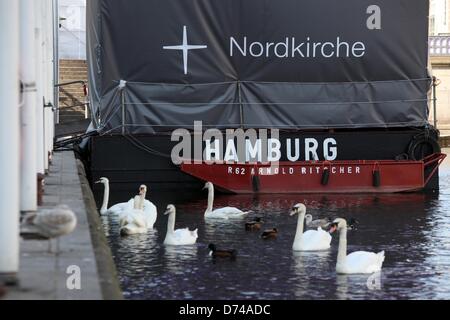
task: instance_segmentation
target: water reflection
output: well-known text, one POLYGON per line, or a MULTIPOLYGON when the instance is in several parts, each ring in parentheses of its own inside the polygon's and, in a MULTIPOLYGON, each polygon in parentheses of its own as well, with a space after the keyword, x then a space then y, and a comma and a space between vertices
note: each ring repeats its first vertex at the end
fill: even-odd
POLYGON ((312 292, 319 291, 323 288, 315 282, 315 277, 322 277, 322 281, 326 279, 329 273, 330 250, 325 251, 311 252, 306 252, 292 251, 292 264, 293 278, 291 283, 293 286, 295 297, 297 299, 306 299, 312 292))
POLYGON ((197 260, 197 245, 191 245, 189 246, 164 246, 164 251, 165 267, 167 271, 175 274, 179 274, 190 273, 192 270, 191 265, 195 265, 195 261, 197 260))
MULTIPOLYGON (((199 229, 198 245, 185 247, 167 247, 163 245, 168 220, 160 215, 155 225, 156 230, 147 234, 124 238, 119 237, 117 222, 109 217, 103 218, 104 226, 112 250, 126 298, 135 299, 421 299, 450 299, 450 170, 445 168, 441 173, 441 192, 434 194, 355 195, 280 195, 240 196, 216 195, 215 207, 233 206, 254 211, 249 218, 260 217, 265 221, 263 229, 278 228, 279 232, 278 239, 264 242, 260 237, 261 232, 246 232, 243 221, 205 221, 203 216, 206 205, 206 193, 188 200, 174 199, 173 194, 151 195, 161 214, 168 203, 176 202, 177 208, 177 226, 199 229), (357 218, 359 222, 358 229, 348 233, 348 253, 360 250, 378 252, 385 249, 386 257, 380 279, 381 286, 374 289, 367 286, 368 275, 337 275, 335 271, 338 242, 338 237, 334 234, 331 250, 311 253, 292 252, 292 247, 298 218, 289 216, 288 212, 292 205, 301 202, 306 203, 309 212, 316 218, 329 217, 357 218), (214 264, 207 249, 208 243, 214 243, 220 248, 238 250, 237 261, 218 261, 214 264)), ((112 194, 112 202, 120 201, 112 194)), ((115 196, 124 198, 128 195, 115 196)))
POLYGON ((352 298, 349 294, 349 290, 348 277, 350 276, 346 275, 338 274, 336 277, 336 299, 341 300, 348 300, 352 298))

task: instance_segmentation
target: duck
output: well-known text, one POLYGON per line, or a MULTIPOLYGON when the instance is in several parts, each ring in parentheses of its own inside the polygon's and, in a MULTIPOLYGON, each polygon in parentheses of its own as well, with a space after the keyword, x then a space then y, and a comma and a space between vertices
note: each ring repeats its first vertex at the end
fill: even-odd
POLYGON ((323 229, 327 229, 331 223, 331 219, 327 218, 323 219, 319 219, 313 220, 313 216, 310 214, 306 214, 305 217, 306 228, 316 229, 319 227, 323 229))
POLYGON ((188 228, 175 230, 176 209, 174 205, 169 204, 164 214, 169 216, 168 219, 167 231, 166 236, 164 242, 165 245, 176 246, 187 245, 191 245, 195 244, 198 238, 198 228, 191 232, 188 228))
POLYGON ((252 221, 246 222, 245 225, 245 230, 248 231, 259 231, 261 228, 263 223, 261 218, 257 217, 252 221))
POLYGON ((20 228, 20 234, 22 238, 29 240, 49 240, 49 252, 51 252, 51 239, 59 238, 60 237, 71 234, 76 228, 77 224, 77 218, 74 212, 70 208, 69 206, 63 204, 50 209, 44 209, 40 211, 27 214, 23 219, 20 228))
POLYGON ((347 230, 355 230, 357 229, 357 225, 359 224, 358 220, 357 220, 354 218, 350 218, 348 222, 347 230))
POLYGON ((208 189, 208 204, 204 216, 207 219, 221 219, 225 220, 232 219, 237 219, 246 217, 251 211, 245 212, 237 208, 233 207, 228 207, 220 208, 213 210, 214 196, 214 186, 211 182, 207 182, 203 189, 208 189))
POLYGON ((143 207, 143 203, 140 196, 136 196, 133 202, 133 208, 126 210, 121 214, 119 222, 120 228, 119 232, 122 237, 138 234, 146 233, 148 229, 147 224, 147 220, 144 213, 143 207))
POLYGON ((299 203, 294 206, 291 210, 290 216, 298 215, 298 220, 296 233, 293 245, 293 251, 320 251, 329 249, 331 246, 331 242, 332 238, 330 234, 319 227, 315 230, 309 230, 303 233, 306 210, 306 205, 299 203))
POLYGON ((228 258, 233 260, 236 259, 237 255, 237 251, 235 250, 218 250, 215 244, 209 244, 208 249, 209 247, 210 252, 209 255, 214 258, 228 258))
POLYGON ((336 272, 339 274, 373 274, 381 271, 383 263, 385 259, 385 251, 378 252, 378 253, 362 251, 353 252, 347 255, 347 221, 341 218, 337 218, 332 222, 329 233, 332 233, 339 230, 339 244, 336 268, 336 272))
POLYGON ((266 230, 262 233, 261 238, 265 240, 274 239, 276 239, 278 235, 278 230, 277 228, 273 228, 273 229, 266 230))

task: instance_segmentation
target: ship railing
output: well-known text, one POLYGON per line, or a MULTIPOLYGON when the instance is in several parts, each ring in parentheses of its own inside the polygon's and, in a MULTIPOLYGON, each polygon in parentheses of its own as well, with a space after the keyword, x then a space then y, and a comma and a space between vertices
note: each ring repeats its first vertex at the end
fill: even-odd
MULTIPOLYGON (((77 80, 75 81, 65 82, 56 84, 55 87, 63 93, 66 98, 71 100, 71 104, 67 104, 63 107, 65 111, 73 112, 75 114, 79 114, 78 108, 83 106, 84 110, 84 119, 89 119, 89 111, 90 103, 88 97, 88 90, 87 83, 82 80, 77 80), (80 101, 79 97, 77 97, 67 90, 63 88, 69 86, 76 84, 80 84, 83 89, 84 101, 80 101)), ((59 115, 61 108, 57 109, 58 115, 59 120, 59 115)), ((77 115, 73 115, 73 117, 78 117, 77 115)))

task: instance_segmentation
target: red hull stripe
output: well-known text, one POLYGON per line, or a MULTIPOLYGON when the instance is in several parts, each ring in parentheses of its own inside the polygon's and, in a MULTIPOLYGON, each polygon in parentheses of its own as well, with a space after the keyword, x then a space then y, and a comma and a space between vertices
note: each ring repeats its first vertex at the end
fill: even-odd
POLYGON ((239 194, 252 193, 389 193, 415 191, 423 189, 446 155, 442 154, 435 154, 420 161, 365 160, 349 161, 336 161, 294 162, 281 162, 276 166, 253 164, 195 164, 186 162, 181 165, 181 170, 201 180, 208 181, 225 190, 239 194), (425 170, 428 166, 434 170, 425 177, 425 170))

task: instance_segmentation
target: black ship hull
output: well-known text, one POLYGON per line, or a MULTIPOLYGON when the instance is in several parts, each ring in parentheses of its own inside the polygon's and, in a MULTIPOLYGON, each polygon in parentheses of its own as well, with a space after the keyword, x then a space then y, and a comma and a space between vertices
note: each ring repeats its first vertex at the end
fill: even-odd
MULTIPOLYGON (((129 136, 113 135, 92 137, 87 150, 86 163, 89 169, 91 181, 95 181, 101 177, 108 177, 113 191, 118 193, 128 191, 133 191, 137 188, 136 184, 145 183, 154 191, 169 192, 175 192, 180 189, 186 192, 195 192, 201 189, 203 182, 181 171, 179 166, 173 164, 171 157, 171 152, 176 143, 171 141, 171 134, 155 134, 153 135, 137 135, 129 136)), ((280 133, 280 137, 282 154, 281 161, 286 161, 288 157, 285 151, 286 141, 292 142, 298 139, 300 161, 305 161, 305 156, 303 146, 304 139, 314 139, 318 144, 317 153, 321 161, 324 157, 323 142, 327 139, 333 139, 336 143, 337 160, 378 160, 411 159, 420 160, 426 156, 440 151, 437 142, 438 132, 416 129, 406 130, 370 130, 326 132, 313 131, 305 132, 286 132, 280 133)), ((437 190, 439 186, 438 173, 437 171, 425 187, 425 191, 437 190)), ((101 191, 97 185, 94 190, 101 191)))

